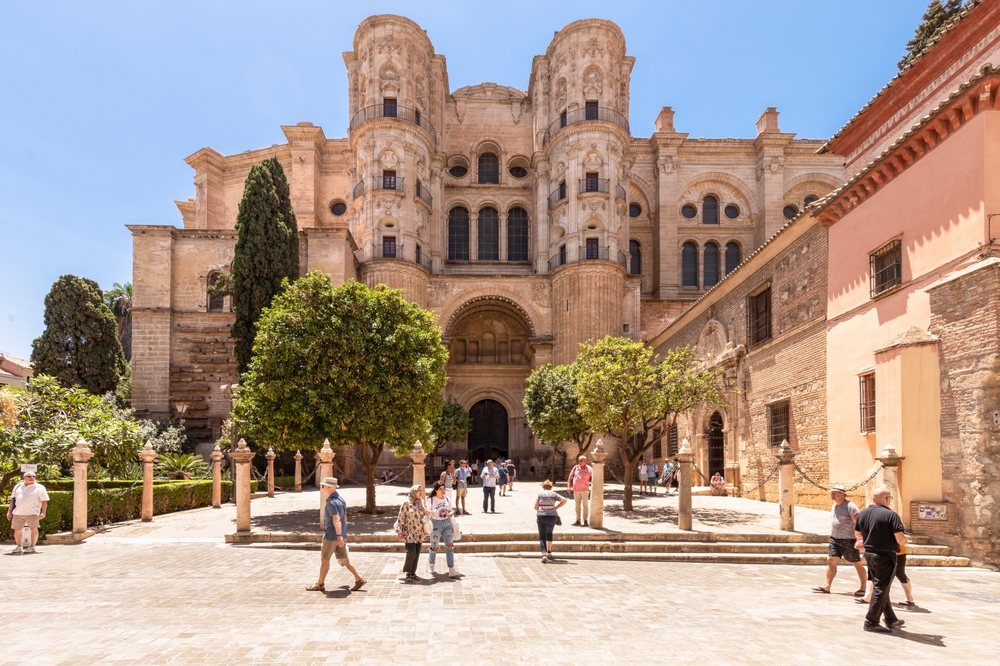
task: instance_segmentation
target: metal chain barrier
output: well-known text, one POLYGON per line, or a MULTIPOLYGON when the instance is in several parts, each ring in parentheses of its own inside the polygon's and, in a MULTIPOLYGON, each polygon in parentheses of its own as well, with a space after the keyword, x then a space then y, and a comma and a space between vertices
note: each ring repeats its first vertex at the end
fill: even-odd
POLYGON ((742 492, 733 493, 732 497, 742 497, 754 492, 766 484, 775 474, 778 470, 780 466, 779 464, 775 464, 774 468, 764 477, 762 481, 755 486, 742 492))
POLYGON ((697 465, 692 462, 692 466, 694 470, 698 472, 698 473, 702 478, 705 481, 710 483, 710 479, 703 473, 697 465))
MULTIPOLYGON (((883 466, 880 462, 877 468, 865 479, 859 483, 844 487, 845 492, 851 492, 865 485, 871 481, 883 467, 883 466)), ((795 463, 793 462, 794 469, 809 483, 827 492, 831 491, 833 489, 824 486, 811 478, 795 463)))

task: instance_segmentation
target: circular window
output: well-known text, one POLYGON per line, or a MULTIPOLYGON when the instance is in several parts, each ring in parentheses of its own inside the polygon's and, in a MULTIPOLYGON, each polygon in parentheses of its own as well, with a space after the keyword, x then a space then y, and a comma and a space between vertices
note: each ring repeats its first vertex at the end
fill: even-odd
POLYGON ((798 209, 795 205, 786 205, 783 209, 783 214, 786 219, 790 220, 794 218, 798 213, 798 209))
POLYGON ((681 211, 682 216, 687 219, 694 219, 697 215, 697 210, 695 206, 690 204, 685 204, 687 205, 682 206, 681 211))
POLYGON ((740 210, 738 206, 734 204, 730 204, 725 207, 724 211, 725 215, 728 219, 737 219, 740 214, 740 210))
POLYGON ((807 206, 813 203, 819 199, 819 197, 815 195, 809 195, 805 197, 804 201, 804 205, 807 206))
POLYGON ((457 178, 461 178, 468 174, 468 168, 463 165, 455 165, 450 168, 448 172, 453 177, 457 178))
POLYGON ((526 168, 522 166, 512 166, 509 170, 510 175, 514 177, 519 179, 524 178, 529 174, 526 168))
POLYGON ((632 202, 629 206, 629 217, 634 218, 640 217, 642 213, 642 209, 641 205, 632 202))
POLYGON ((345 214, 347 210, 346 203, 339 201, 332 203, 330 209, 333 215, 337 216, 341 216, 345 214))

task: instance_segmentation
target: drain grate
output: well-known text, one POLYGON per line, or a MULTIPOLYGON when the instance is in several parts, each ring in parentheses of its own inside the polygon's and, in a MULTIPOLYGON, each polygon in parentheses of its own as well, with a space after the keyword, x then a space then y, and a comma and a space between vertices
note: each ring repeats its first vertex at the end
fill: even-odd
POLYGON ((958 596, 988 603, 1000 603, 1000 597, 977 593, 969 592, 959 592, 953 591, 949 593, 958 596))

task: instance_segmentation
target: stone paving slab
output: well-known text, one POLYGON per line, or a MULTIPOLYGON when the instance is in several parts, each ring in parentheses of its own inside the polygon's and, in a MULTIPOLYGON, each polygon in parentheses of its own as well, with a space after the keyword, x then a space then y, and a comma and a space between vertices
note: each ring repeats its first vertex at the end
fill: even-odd
POLYGON ((995 618, 1000 606, 1000 574, 978 569, 924 569, 911 572, 918 610, 898 613, 908 624, 891 636, 862 633, 863 609, 849 596, 857 584, 850 572, 840 572, 830 595, 811 594, 808 589, 822 580, 823 567, 806 567, 600 561, 564 561, 547 566, 534 558, 509 559, 458 555, 458 566, 467 577, 456 581, 440 578, 414 586, 399 583, 402 555, 358 553, 352 557, 370 583, 359 593, 349 593, 347 572, 334 565, 325 595, 303 590, 315 577, 319 558, 313 551, 244 549, 213 542, 109 540, 98 537, 76 546, 43 547, 37 555, 0 557, 0 622, 6 638, 0 650, 0 663, 63 664, 351 664, 368 663, 610 664, 711 663, 715 664, 992 663, 1000 650, 995 618))

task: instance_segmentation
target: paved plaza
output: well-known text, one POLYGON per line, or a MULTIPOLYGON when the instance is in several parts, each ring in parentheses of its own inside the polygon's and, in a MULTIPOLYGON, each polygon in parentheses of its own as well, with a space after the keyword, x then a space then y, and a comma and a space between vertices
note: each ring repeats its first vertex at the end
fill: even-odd
MULTIPOLYGON (((919 609, 900 613, 907 626, 890 637, 861 632, 864 609, 849 596, 856 586, 852 570, 842 569, 830 596, 809 593, 822 578, 821 567, 568 560, 546 565, 532 557, 497 558, 487 555, 457 555, 463 580, 426 577, 426 553, 421 558, 422 585, 401 583, 402 553, 357 553, 351 557, 369 582, 359 593, 348 592, 349 576, 335 564, 323 594, 303 589, 315 579, 319 557, 314 550, 240 548, 223 543, 223 533, 232 530, 233 506, 205 509, 156 517, 154 523, 125 523, 75 546, 43 546, 35 556, 0 556, 0 623, 6 636, 0 663, 69 664, 110 663, 314 663, 437 662, 517 664, 644 663, 796 664, 805 663, 989 663, 1000 648, 995 628, 1000 602, 1000 574, 980 569, 917 568, 911 572, 919 609)), ((319 504, 316 491, 254 500, 255 528, 295 528, 319 504)), ((696 516, 727 523, 756 521, 767 531, 776 505, 728 498, 695 498, 696 516)), ((495 515, 467 517, 468 530, 489 520, 512 522, 529 518, 533 494, 524 483, 495 515)), ((643 517, 626 522, 629 530, 670 528, 643 517)), ((642 499, 646 513, 669 509, 672 501, 642 499)), ((388 508, 402 489, 380 488, 379 501, 388 508)), ((356 508, 364 489, 346 488, 356 508)), ((367 519, 377 528, 394 514, 367 519)), ((805 511, 804 523, 825 514, 805 511)), ((608 522, 627 521, 612 512, 608 522)))

